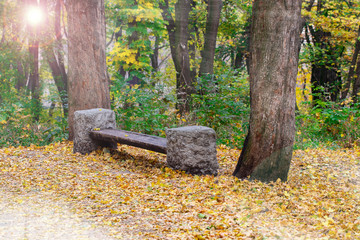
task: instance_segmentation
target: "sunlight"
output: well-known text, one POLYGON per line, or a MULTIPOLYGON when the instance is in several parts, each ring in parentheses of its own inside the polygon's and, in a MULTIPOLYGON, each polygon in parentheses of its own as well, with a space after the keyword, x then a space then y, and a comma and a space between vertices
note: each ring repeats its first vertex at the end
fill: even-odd
POLYGON ((44 18, 44 14, 42 10, 38 7, 34 6, 32 6, 28 8, 26 12, 26 19, 29 24, 33 26, 37 26, 38 25, 42 22, 44 18))

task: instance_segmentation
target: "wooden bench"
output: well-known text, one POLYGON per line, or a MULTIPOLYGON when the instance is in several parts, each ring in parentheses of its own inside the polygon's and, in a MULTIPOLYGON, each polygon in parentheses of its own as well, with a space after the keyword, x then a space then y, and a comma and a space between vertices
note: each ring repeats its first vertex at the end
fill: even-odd
POLYGON ((90 132, 90 137, 97 141, 101 141, 117 143, 128 145, 145 149, 165 154, 167 153, 167 139, 165 138, 128 131, 116 129, 102 129, 100 130, 94 130, 90 132))
POLYGON ((161 153, 167 154, 167 162, 168 166, 174 169, 182 170, 188 173, 201 175, 206 174, 216 175, 219 167, 216 156, 216 135, 214 130, 210 128, 201 126, 194 126, 166 129, 166 138, 148 135, 139 133, 116 129, 115 113, 107 109, 88 109, 74 112, 74 152, 78 152, 82 154, 90 153, 100 147, 107 147, 116 148, 118 143, 141 148, 161 153))

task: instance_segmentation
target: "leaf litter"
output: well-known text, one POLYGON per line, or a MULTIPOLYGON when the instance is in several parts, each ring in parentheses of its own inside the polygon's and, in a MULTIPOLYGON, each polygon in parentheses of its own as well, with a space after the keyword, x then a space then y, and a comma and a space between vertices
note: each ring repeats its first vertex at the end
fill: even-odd
POLYGON ((114 152, 100 150, 85 156, 72 153, 72 142, 62 142, 43 147, 36 146, 0 149, 0 172, 1 190, 20 197, 29 194, 46 194, 48 201, 59 201, 67 203, 74 212, 104 228, 115 238, 124 239, 301 239, 360 239, 360 148, 333 150, 319 149, 295 150, 289 176, 289 181, 285 183, 278 181, 266 184, 257 181, 239 180, 231 175, 240 152, 223 146, 218 147, 218 158, 220 166, 219 176, 193 176, 166 167, 166 156, 161 154, 122 145, 114 152))

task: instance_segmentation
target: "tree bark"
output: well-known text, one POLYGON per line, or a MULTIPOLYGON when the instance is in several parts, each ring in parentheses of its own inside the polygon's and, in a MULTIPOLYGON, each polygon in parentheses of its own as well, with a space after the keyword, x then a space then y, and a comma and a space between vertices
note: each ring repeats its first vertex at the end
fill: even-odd
POLYGON ((298 49, 300 38, 299 25, 301 21, 301 0, 286 0, 282 1, 272 0, 255 0, 253 4, 253 11, 250 41, 250 86, 251 108, 249 131, 245 141, 244 146, 233 175, 242 179, 248 177, 266 182, 275 181, 279 178, 286 182, 291 159, 295 133, 295 88, 298 64, 298 49))
POLYGON ((216 41, 219 23, 221 10, 222 6, 222 0, 208 0, 208 10, 205 36, 204 47, 201 53, 202 58, 199 71, 199 75, 202 76, 210 74, 211 76, 213 73, 213 68, 214 60, 216 45, 216 41))
POLYGON ((29 88, 31 92, 31 105, 33 117, 34 121, 39 121, 40 117, 41 106, 40 97, 40 93, 39 72, 39 42, 36 40, 32 42, 32 43, 29 47, 29 51, 31 58, 31 70, 29 78, 29 88))
POLYGON ((358 32, 357 39, 356 39, 354 51, 351 63, 349 70, 347 79, 342 91, 341 95, 341 99, 344 100, 347 96, 350 90, 351 83, 356 80, 355 79, 354 77, 355 71, 355 67, 357 63, 358 56, 360 51, 360 27, 359 25, 358 32))
POLYGON ((190 109, 191 94, 193 93, 193 79, 191 78, 191 74, 189 54, 188 41, 190 37, 189 34, 189 15, 191 8, 191 0, 179 0, 175 5, 175 15, 176 19, 175 24, 175 52, 176 52, 174 61, 176 72, 176 79, 177 77, 176 86, 176 90, 178 103, 178 107, 180 114, 188 113, 190 109))
POLYGON ((163 0, 165 1, 159 5, 162 10, 162 15, 165 21, 169 21, 166 27, 168 31, 171 53, 175 67, 176 73, 176 91, 178 103, 177 106, 180 114, 183 114, 189 111, 190 107, 191 95, 194 91, 193 80, 191 76, 188 41, 190 37, 189 32, 189 15, 191 8, 192 0, 179 0, 175 5, 175 22, 169 10, 169 4, 167 0, 163 0))
POLYGON ((353 83, 353 85, 352 98, 355 103, 358 102, 360 95, 359 97, 360 89, 360 58, 358 58, 356 69, 356 78, 354 78, 353 83))
POLYGON ((61 0, 57 0, 55 6, 55 16, 54 27, 56 40, 53 46, 48 46, 46 49, 46 55, 47 61, 50 67, 55 84, 58 90, 59 95, 61 100, 63 109, 64 117, 68 117, 68 93, 67 89, 68 81, 68 77, 65 69, 63 47, 62 43, 61 24, 61 0))
POLYGON ((68 106, 67 85, 67 75, 62 73, 61 67, 61 63, 57 61, 55 54, 52 49, 49 49, 46 54, 47 54, 47 60, 50 67, 53 78, 59 94, 61 101, 63 109, 64 117, 67 117, 68 113, 68 106))
POLYGON ((106 45, 105 30, 104 0, 68 0, 68 28, 69 70, 68 74, 69 80, 69 116, 68 120, 69 126, 69 138, 71 141, 73 137, 74 111, 95 108, 110 108, 109 82, 107 76, 106 66, 105 45, 106 45))
MULTIPOLYGON (((30 37, 29 41, 30 43, 29 47, 29 51, 31 59, 31 68, 29 79, 29 88, 31 92, 31 104, 33 119, 35 121, 39 121, 40 117, 41 105, 40 96, 40 92, 39 69, 39 40, 37 39, 39 34, 39 26, 29 26, 30 37)), ((39 3, 35 0, 29 0, 28 2, 29 6, 34 6, 39 7, 39 3)))

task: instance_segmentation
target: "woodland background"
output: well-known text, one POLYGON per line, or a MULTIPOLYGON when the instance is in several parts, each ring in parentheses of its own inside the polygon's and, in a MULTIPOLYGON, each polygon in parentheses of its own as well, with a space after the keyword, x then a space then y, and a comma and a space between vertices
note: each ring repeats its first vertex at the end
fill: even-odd
MULTIPOLYGON (((68 92, 69 58, 68 47, 71 30, 68 21, 70 0, 0 0, 0 204, 10 202, 19 213, 19 206, 35 201, 42 208, 47 204, 65 206, 98 226, 105 227, 109 234, 120 239, 352 239, 360 239, 360 187, 360 104, 359 100, 360 78, 360 6, 358 1, 318 0, 303 1, 299 68, 296 92, 296 141, 287 181, 272 181, 267 183, 234 177, 232 173, 249 127, 250 102, 248 66, 249 32, 251 24, 252 0, 184 0, 177 3, 191 2, 191 7, 181 7, 183 18, 173 27, 172 22, 179 12, 174 0, 139 0, 135 1, 105 0, 107 54, 107 74, 110 85, 111 108, 116 112, 118 128, 162 136, 166 127, 189 125, 202 125, 214 128, 218 137, 217 157, 220 167, 218 176, 194 176, 166 167, 165 155, 123 145, 110 154, 105 148, 83 156, 73 152, 72 142, 68 141, 68 92), (183 89, 187 97, 179 96, 177 69, 179 65, 173 53, 172 27, 176 28, 177 46, 187 46, 188 52, 180 52, 186 64, 186 79, 191 81, 191 89, 183 89), (216 44, 205 44, 208 15, 207 6, 209 2, 222 4, 212 9, 215 16, 211 22, 216 26, 216 44), (45 14, 37 27, 26 19, 25 7, 30 4, 39 5, 45 14), (212 50, 214 54, 213 66, 203 66, 203 61, 212 50)), ((98 3, 101 1, 77 0, 71 3, 98 3)), ((81 9, 81 14, 89 14, 89 9, 81 9)), ((80 59, 84 65, 89 63, 88 59, 80 59)), ((0 228, 0 234, 9 229, 0 228)), ((52 210, 61 214, 60 208, 52 210)), ((280 1, 282 5, 291 1, 280 1)))
MULTIPOLYGON (((207 1, 193 0, 187 21, 191 27, 188 42, 189 69, 194 88, 186 110, 182 112, 178 105, 175 64, 171 56, 171 42, 168 29, 169 21, 163 14, 165 8, 171 16, 175 16, 175 1, 149 1, 145 0, 131 1, 109 0, 105 2, 106 12, 107 54, 108 77, 111 82, 111 105, 117 116, 118 126, 123 129, 164 136, 164 128, 186 125, 202 125, 214 128, 218 136, 218 143, 240 149, 246 136, 250 109, 247 65, 249 28, 251 21, 252 2, 244 0, 223 0, 219 21, 213 71, 205 75, 201 74, 201 64, 207 19, 207 1)), ((1 0, 0 5, 0 106, 0 146, 43 145, 67 139, 67 23, 66 1, 56 0, 41 1, 46 13, 46 22, 36 31, 25 21, 22 7, 27 1, 13 1, 1 0)), ((297 130, 295 149, 324 146, 331 148, 350 147, 359 143, 359 130, 360 41, 360 7, 358 1, 312 0, 303 2, 302 16, 303 23, 301 37, 299 72, 297 82, 296 126, 297 130)))

